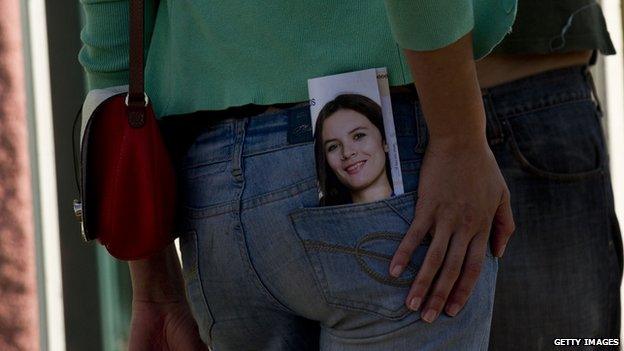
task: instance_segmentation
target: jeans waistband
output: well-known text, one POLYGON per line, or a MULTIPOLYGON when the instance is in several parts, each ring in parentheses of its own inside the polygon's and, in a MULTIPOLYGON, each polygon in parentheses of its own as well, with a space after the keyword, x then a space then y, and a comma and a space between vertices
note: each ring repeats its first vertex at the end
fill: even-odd
POLYGON ((562 68, 548 71, 482 90, 487 112, 494 115, 498 118, 507 118, 534 110, 572 101, 592 99, 592 94, 597 103, 598 101, 592 78, 586 65, 562 68))
MULTIPOLYGON (((234 139, 233 134, 244 128, 245 136, 245 153, 254 153, 295 144, 313 142, 309 104, 303 103, 274 112, 262 113, 249 117, 234 109, 224 116, 222 110, 218 116, 223 118, 215 118, 215 111, 200 111, 185 115, 173 116, 161 120, 161 129, 169 146, 175 153, 183 152, 198 135, 207 130, 224 129, 226 133, 218 133, 219 137, 234 139)), ((497 120, 570 101, 591 99, 592 93, 591 77, 586 66, 575 66, 545 72, 482 90, 483 99, 489 124, 495 124, 497 120)), ((392 104, 397 137, 414 135, 418 132, 421 137, 426 124, 415 92, 392 93, 392 104)))

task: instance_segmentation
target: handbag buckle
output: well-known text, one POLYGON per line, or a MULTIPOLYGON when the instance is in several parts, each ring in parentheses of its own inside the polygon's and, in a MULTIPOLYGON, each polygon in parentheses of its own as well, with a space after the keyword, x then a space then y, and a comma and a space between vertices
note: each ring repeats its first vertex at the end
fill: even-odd
POLYGON ((90 241, 85 230, 85 226, 84 226, 82 202, 78 199, 74 199, 73 202, 73 207, 74 213, 76 217, 80 224, 81 234, 83 238, 84 241, 86 242, 90 241))
POLYGON ((145 92, 143 92, 144 100, 144 106, 135 106, 137 105, 129 106, 129 92, 125 97, 125 104, 128 109, 128 121, 131 127, 136 128, 142 128, 145 124, 145 110, 148 106, 149 100, 145 92))
POLYGON ((82 210, 82 202, 77 199, 74 199, 73 202, 73 210, 76 217, 79 222, 81 222, 83 221, 82 210))
MULTIPOLYGON (((149 99, 146 93, 145 92, 143 93, 144 97, 144 107, 147 107, 149 102, 149 99)), ((125 104, 128 108, 129 106, 129 93, 127 93, 125 97, 125 104)))

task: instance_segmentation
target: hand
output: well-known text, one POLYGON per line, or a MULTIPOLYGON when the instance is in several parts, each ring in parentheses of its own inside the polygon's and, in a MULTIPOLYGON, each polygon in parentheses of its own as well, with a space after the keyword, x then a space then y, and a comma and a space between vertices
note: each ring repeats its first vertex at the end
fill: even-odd
POLYGON ((492 247, 496 257, 501 257, 508 241, 515 228, 510 204, 509 191, 494 157, 486 141, 465 143, 430 140, 422 163, 414 221, 399 246, 390 264, 390 274, 396 277, 402 272, 409 262, 415 249, 427 233, 431 233, 433 238, 424 261, 408 294, 406 301, 408 308, 418 311, 422 306, 421 317, 428 322, 433 322, 445 306, 447 315, 455 316, 467 301, 479 276, 487 247, 490 229, 494 229, 492 247))
POLYGON ((180 301, 160 302, 133 300, 132 316, 129 345, 129 351, 151 351, 155 350, 172 351, 181 350, 179 351, 209 350, 200 338, 197 325, 191 314, 186 300, 182 297, 180 301))

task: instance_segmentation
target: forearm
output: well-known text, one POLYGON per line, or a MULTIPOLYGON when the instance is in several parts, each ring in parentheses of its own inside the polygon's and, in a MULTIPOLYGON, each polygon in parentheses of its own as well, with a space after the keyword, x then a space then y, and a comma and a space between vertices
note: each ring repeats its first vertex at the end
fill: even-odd
POLYGON ((175 302, 184 297, 184 283, 177 253, 173 244, 171 244, 160 252, 147 259, 142 260, 130 261, 129 265, 132 282, 133 292, 133 299, 138 300, 157 302, 175 302))
POLYGON ((452 44, 440 49, 429 51, 420 51, 404 50, 406 55, 416 87, 432 141, 449 142, 460 145, 480 143, 485 141, 485 115, 472 52, 472 35, 470 33, 452 44))

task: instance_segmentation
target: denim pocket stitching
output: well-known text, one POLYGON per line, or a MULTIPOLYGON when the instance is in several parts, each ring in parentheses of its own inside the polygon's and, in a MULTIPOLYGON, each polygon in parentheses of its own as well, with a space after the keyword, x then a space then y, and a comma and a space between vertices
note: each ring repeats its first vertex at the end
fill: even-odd
POLYGON ((247 153, 243 150, 243 157, 252 157, 275 152, 286 150, 293 148, 313 145, 314 142, 306 141, 298 143, 291 144, 286 142, 284 143, 277 144, 273 146, 266 148, 262 148, 262 150, 256 151, 247 151, 247 153))
POLYGON ((591 101, 591 97, 588 95, 582 95, 581 93, 580 97, 572 98, 567 98, 562 100, 558 100, 554 102, 550 102, 546 103, 536 106, 530 107, 518 112, 505 113, 501 113, 501 117, 507 120, 512 120, 518 118, 537 112, 556 107, 564 106, 568 104, 571 104, 580 102, 591 101))
POLYGON ((242 205, 242 209, 245 210, 256 208, 256 207, 270 203, 301 194, 302 193, 308 191, 317 187, 316 175, 290 185, 267 193, 257 195, 243 200, 242 205))
MULTIPOLYGON (((391 261, 391 256, 361 248, 362 244, 375 239, 401 240, 404 234, 390 231, 377 231, 355 238, 355 242, 349 244, 333 243, 307 238, 300 233, 298 228, 300 221, 330 214, 334 216, 347 213, 361 214, 370 211, 376 212, 381 211, 391 212, 396 215, 397 208, 404 209, 406 204, 415 203, 415 192, 400 195, 387 200, 365 204, 357 204, 321 207, 305 208, 293 211, 289 215, 292 226, 302 245, 307 257, 308 262, 315 273, 314 280, 327 304, 339 308, 373 314, 386 319, 397 320, 404 318, 410 311, 404 303, 387 305, 376 304, 371 301, 362 300, 358 301, 345 296, 335 295, 332 291, 330 278, 325 270, 324 258, 318 255, 323 251, 352 255, 364 275, 381 284, 395 288, 405 289, 409 287, 414 279, 398 279, 386 277, 379 274, 367 267, 367 262, 362 262, 365 256, 377 260, 391 261)), ((413 263, 406 270, 411 273, 416 273, 417 269, 413 263)), ((402 222, 406 220, 402 218, 402 222)))
MULTIPOLYGON (((302 240, 305 248, 311 250, 331 252, 338 252, 353 255, 363 272, 367 273, 371 278, 380 283, 392 286, 401 287, 410 286, 414 279, 402 279, 385 277, 374 271, 364 262, 362 256, 384 261, 391 262, 392 256, 382 254, 361 248, 362 244, 368 241, 373 241, 370 239, 384 238, 399 241, 404 237, 399 233, 394 233, 374 232, 366 235, 361 238, 355 247, 329 243, 322 241, 306 240, 302 240)), ((405 268, 409 271, 415 274, 419 270, 411 263, 405 268)))
MULTIPOLYGON (((295 196, 310 190, 316 188, 316 177, 314 176, 283 188, 278 189, 265 194, 262 194, 242 200, 242 209, 246 210, 277 201, 282 200, 291 196, 295 196)), ((237 207, 237 202, 232 200, 202 208, 198 208, 184 205, 184 209, 188 217, 194 219, 208 218, 230 212, 235 211, 237 207)))
POLYGON ((328 280, 322 264, 313 264, 314 260, 310 254, 311 250, 305 250, 311 268, 316 272, 314 279, 320 290, 324 300, 328 305, 350 310, 373 314, 391 320, 399 320, 405 317, 411 311, 403 304, 396 310, 389 309, 382 306, 374 305, 362 301, 358 301, 345 298, 332 296, 329 292, 328 280), (385 314, 377 311, 376 309, 387 312, 385 314), (319 275, 324 278, 319 280, 319 275))
POLYGON ((187 167, 183 170, 185 175, 184 180, 196 180, 206 176, 208 176, 220 173, 226 170, 228 164, 229 158, 225 158, 227 159, 206 163, 202 163, 187 167), (191 176, 187 175, 198 169, 203 171, 198 174, 194 174, 191 176))
MULTIPOLYGON (((604 173, 605 156, 603 150, 598 150, 599 158, 596 168, 586 171, 571 173, 563 173, 548 171, 535 166, 530 160, 529 161, 520 149, 513 129, 510 123, 509 124, 510 118, 509 116, 502 119, 501 124, 506 130, 508 135, 507 141, 515 160, 519 163, 521 168, 527 172, 536 176, 557 181, 574 181, 581 180, 596 176, 604 173)), ((566 104, 588 101, 586 98, 581 100, 574 100, 554 105, 550 105, 542 108, 524 112, 521 115, 537 112, 538 110, 542 110, 566 104)))
POLYGON ((412 201, 416 202, 417 196, 417 191, 413 191, 398 195, 386 200, 382 200, 369 203, 337 205, 333 206, 313 207, 301 208, 294 211, 289 214, 292 220, 312 213, 316 214, 331 213, 337 214, 346 213, 355 213, 373 211, 378 211, 387 209, 387 203, 397 206, 408 204, 412 201))

